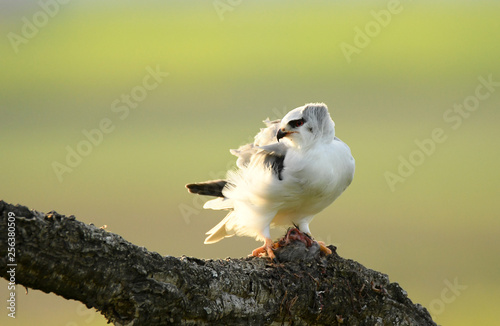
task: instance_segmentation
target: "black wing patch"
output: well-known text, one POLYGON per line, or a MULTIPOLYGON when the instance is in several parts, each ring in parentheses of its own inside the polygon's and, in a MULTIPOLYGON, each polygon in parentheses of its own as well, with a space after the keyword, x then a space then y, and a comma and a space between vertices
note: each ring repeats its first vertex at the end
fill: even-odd
POLYGON ((219 197, 224 197, 222 191, 227 184, 227 180, 214 180, 212 181, 203 182, 199 183, 187 184, 186 187, 190 193, 219 197))
POLYGON ((270 153, 268 154, 267 154, 264 160, 264 164, 272 168, 273 173, 277 176, 279 180, 282 180, 282 172, 284 168, 284 163, 285 155, 279 155, 274 153, 270 153))

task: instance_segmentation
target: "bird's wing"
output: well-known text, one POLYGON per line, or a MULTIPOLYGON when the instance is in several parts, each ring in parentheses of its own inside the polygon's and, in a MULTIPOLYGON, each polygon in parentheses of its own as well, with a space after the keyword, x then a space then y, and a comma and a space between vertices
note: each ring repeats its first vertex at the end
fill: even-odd
POLYGON ((275 164, 275 157, 279 161, 286 153, 287 148, 285 144, 277 142, 276 135, 279 128, 280 120, 271 121, 267 119, 263 121, 266 125, 266 128, 261 128, 260 132, 255 137, 253 143, 246 144, 236 149, 231 149, 230 153, 238 157, 237 164, 238 168, 245 168, 256 154, 269 154, 270 156, 267 162, 271 164, 274 168, 275 164))
MULTIPOLYGON (((283 166, 284 156, 286 152, 286 146, 282 143, 277 142, 276 136, 280 120, 271 121, 267 118, 264 122, 267 128, 261 128, 260 132, 255 137, 255 141, 251 143, 242 146, 235 150, 233 149, 230 150, 233 155, 238 156, 237 165, 240 169, 246 168, 251 161, 261 161, 265 166, 270 167, 275 174, 281 179, 281 173, 283 166)), ((227 180, 214 180, 204 182, 189 184, 185 185, 188 191, 195 194, 212 196, 225 198, 223 191, 227 184, 227 180)), ((227 209, 228 203, 224 200, 214 201, 212 209, 227 209)))
POLYGON ((238 157, 237 165, 240 169, 228 171, 227 180, 218 180, 195 184, 191 184, 187 186, 190 192, 219 197, 205 203, 204 208, 219 210, 230 210, 226 218, 208 232, 208 236, 205 243, 211 243, 216 242, 235 233, 241 235, 248 235, 262 240, 271 237, 266 230, 282 204, 282 197, 285 192, 280 183, 282 179, 285 158, 288 147, 284 142, 279 143, 276 137, 280 124, 280 120, 270 121, 268 119, 263 122, 267 125, 255 136, 254 142, 242 146, 235 150, 231 150, 232 154, 238 157))

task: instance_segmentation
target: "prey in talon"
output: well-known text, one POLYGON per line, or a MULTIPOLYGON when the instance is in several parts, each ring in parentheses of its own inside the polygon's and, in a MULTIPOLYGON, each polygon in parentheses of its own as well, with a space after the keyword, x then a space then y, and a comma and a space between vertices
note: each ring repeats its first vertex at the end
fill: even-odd
MULTIPOLYGON (((266 127, 261 129, 255 137, 254 142, 229 151, 237 157, 237 169, 229 171, 225 180, 216 180, 185 185, 190 193, 217 197, 205 203, 204 208, 229 211, 224 219, 207 232, 206 244, 211 244, 233 235, 252 237, 259 241, 263 241, 263 245, 252 251, 252 256, 267 256, 274 260, 273 243, 270 233, 271 227, 296 225, 299 230, 309 236, 309 240, 302 237, 303 241, 313 241, 309 225, 315 216, 335 201, 352 182, 355 168, 355 162, 349 147, 335 135, 335 125, 325 104, 321 103, 310 103, 292 110, 281 119, 272 121, 265 120, 266 127)), ((326 254, 332 253, 323 242, 318 242, 322 251, 326 254)))
POLYGON ((326 245, 323 241, 317 241, 312 238, 309 234, 301 232, 296 224, 294 227, 288 229, 288 230, 284 237, 274 243, 273 249, 284 247, 292 243, 292 242, 299 241, 305 244, 306 248, 308 248, 312 246, 314 242, 318 244, 319 249, 323 254, 328 255, 332 254, 332 252, 326 245))

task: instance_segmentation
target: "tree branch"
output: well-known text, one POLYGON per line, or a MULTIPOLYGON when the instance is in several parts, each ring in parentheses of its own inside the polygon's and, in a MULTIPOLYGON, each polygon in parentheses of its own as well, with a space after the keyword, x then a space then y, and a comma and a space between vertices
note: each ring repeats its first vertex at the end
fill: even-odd
POLYGON ((15 221, 16 283, 83 302, 89 308, 95 308, 116 325, 165 325, 174 324, 197 325, 217 324, 234 325, 249 324, 253 325, 282 324, 309 325, 435 325, 426 309, 412 303, 397 283, 390 283, 387 275, 368 269, 356 262, 342 258, 336 254, 335 247, 331 246, 333 254, 323 258, 316 245, 309 248, 299 240, 276 250, 279 263, 273 263, 265 258, 252 258, 217 260, 203 260, 194 258, 163 256, 127 242, 120 236, 76 220, 74 216, 63 216, 53 211, 46 214, 30 210, 23 206, 13 206, 0 200, 0 275, 8 280, 8 243, 8 223, 15 221))

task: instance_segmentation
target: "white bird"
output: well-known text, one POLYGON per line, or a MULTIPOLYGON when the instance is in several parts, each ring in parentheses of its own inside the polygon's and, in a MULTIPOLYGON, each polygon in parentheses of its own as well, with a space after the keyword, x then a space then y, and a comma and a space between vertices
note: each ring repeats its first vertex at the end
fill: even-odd
MULTIPOLYGON (((350 184, 354 176, 355 162, 349 147, 335 136, 335 124, 331 118, 326 105, 322 103, 311 103, 292 110, 280 120, 264 121, 267 126, 256 135, 254 143, 244 145, 230 152, 237 156, 237 170, 228 172, 226 180, 217 180, 186 185, 188 192, 219 197, 205 203, 204 209, 230 210, 226 217, 207 233, 206 244, 215 243, 226 237, 234 235, 253 237, 264 242, 263 246, 252 251, 253 256, 267 255, 274 259, 270 227, 295 224, 299 229, 312 237, 309 226, 314 216, 332 203, 350 184)), ((326 252, 332 253, 323 243, 319 242, 321 249, 326 252)))

